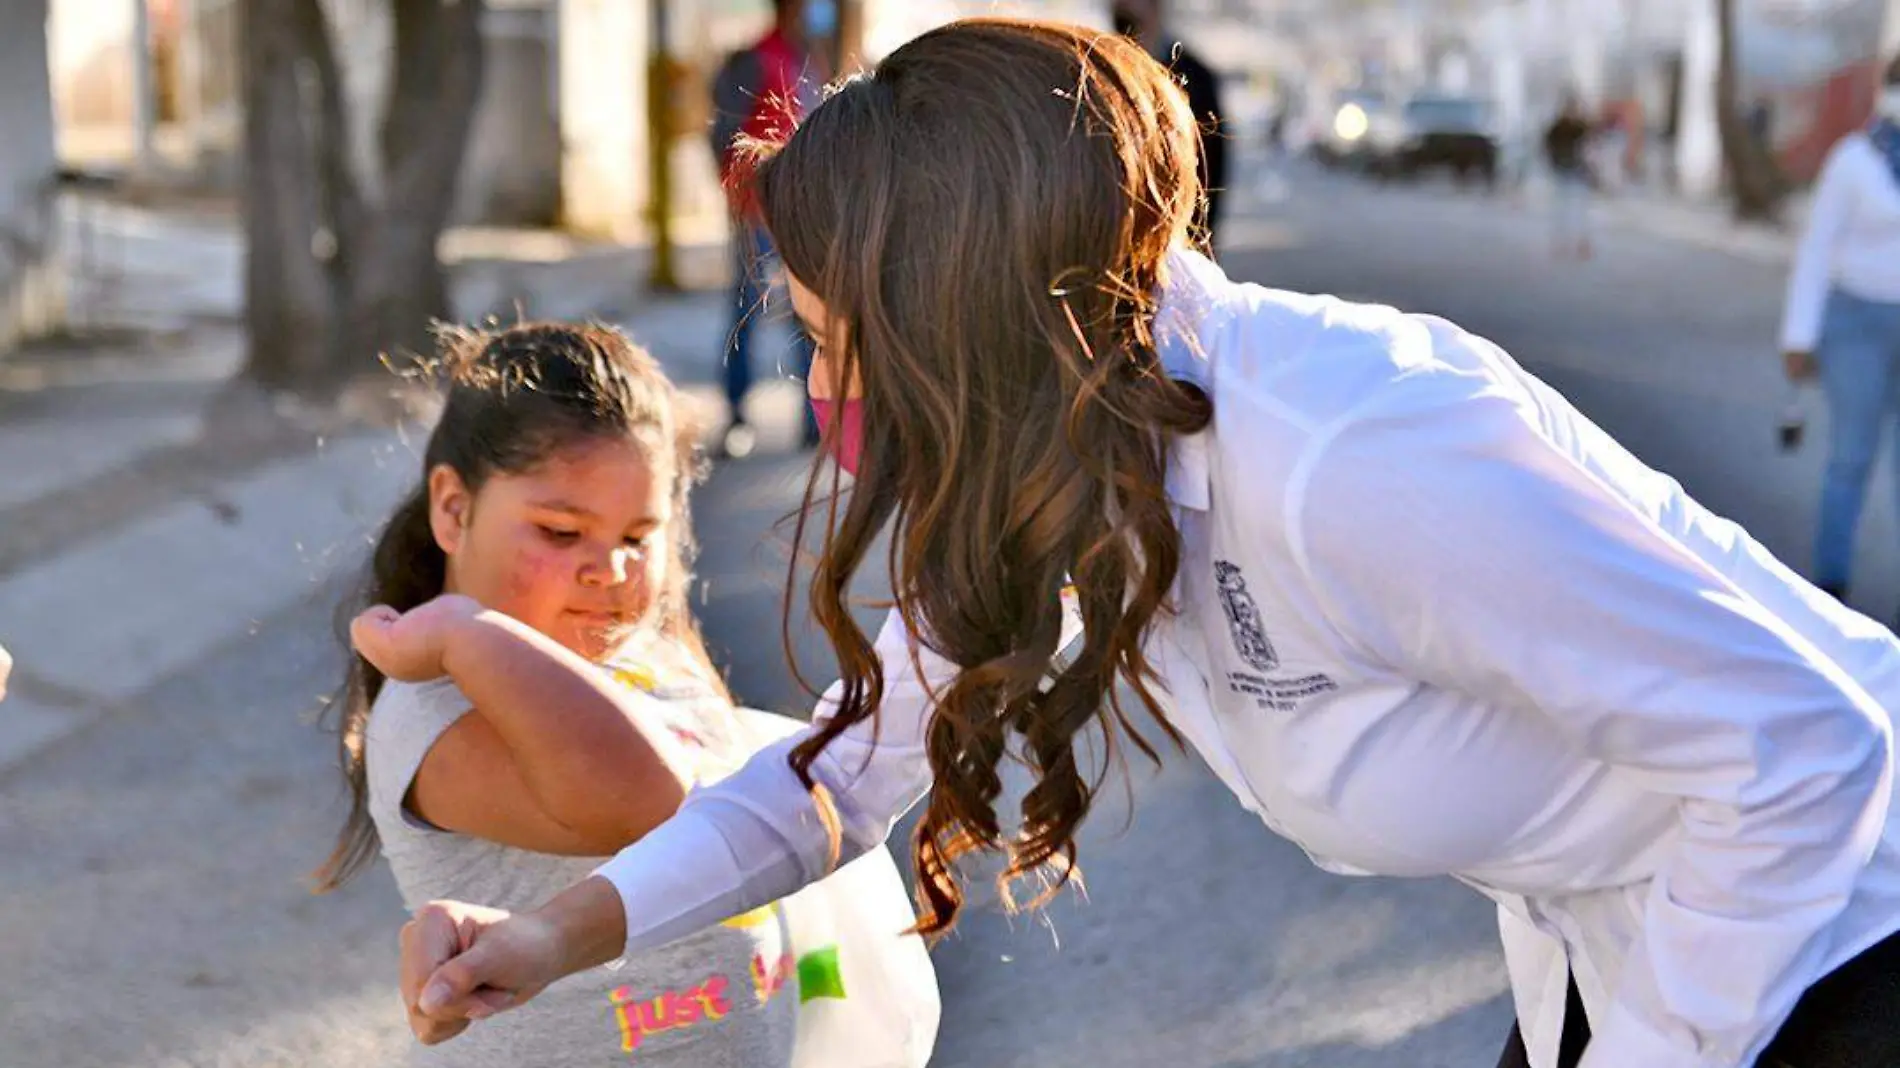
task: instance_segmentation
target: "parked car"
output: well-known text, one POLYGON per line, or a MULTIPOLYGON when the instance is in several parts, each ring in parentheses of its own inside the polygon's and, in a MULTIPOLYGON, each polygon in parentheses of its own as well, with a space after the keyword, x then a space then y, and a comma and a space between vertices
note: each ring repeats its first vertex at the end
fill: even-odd
POLYGON ((1418 95, 1409 100, 1400 111, 1398 138, 1372 161, 1374 172, 1386 177, 1415 178, 1438 168, 1449 169, 1459 179, 1481 178, 1488 185, 1495 185, 1500 175, 1500 142, 1490 103, 1479 98, 1445 95, 1418 95))
POLYGON ((1312 152, 1322 163, 1330 166, 1371 167, 1396 147, 1400 126, 1398 108, 1383 94, 1374 90, 1358 89, 1340 93, 1318 109, 1312 117, 1317 128, 1311 131, 1312 152))

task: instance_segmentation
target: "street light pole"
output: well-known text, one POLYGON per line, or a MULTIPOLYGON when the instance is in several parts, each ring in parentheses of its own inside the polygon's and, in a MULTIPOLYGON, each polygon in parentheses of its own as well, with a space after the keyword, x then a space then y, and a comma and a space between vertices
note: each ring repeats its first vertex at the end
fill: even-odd
POLYGON ((148 0, 131 0, 132 23, 128 50, 132 67, 132 113, 135 141, 135 170, 142 175, 148 175, 154 170, 157 97, 148 0))

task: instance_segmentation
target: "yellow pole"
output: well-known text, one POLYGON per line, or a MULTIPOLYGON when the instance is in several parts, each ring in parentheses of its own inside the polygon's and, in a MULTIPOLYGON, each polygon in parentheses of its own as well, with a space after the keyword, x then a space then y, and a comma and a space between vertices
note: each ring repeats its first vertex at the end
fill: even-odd
POLYGON ((668 292, 680 290, 673 241, 672 123, 674 81, 669 36, 668 0, 649 0, 652 12, 650 45, 647 68, 647 114, 650 187, 649 218, 653 252, 648 285, 652 291, 668 292))

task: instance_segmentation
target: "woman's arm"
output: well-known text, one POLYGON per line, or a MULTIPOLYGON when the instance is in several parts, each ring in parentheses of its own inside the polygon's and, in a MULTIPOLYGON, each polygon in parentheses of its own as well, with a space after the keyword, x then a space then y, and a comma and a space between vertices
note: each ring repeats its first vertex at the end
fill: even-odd
MULTIPOLYGON (((792 748, 809 733, 804 731, 760 751, 733 776, 691 794, 678 814, 624 850, 594 875, 533 912, 510 916, 488 913, 468 922, 470 950, 441 965, 419 996, 416 1019, 442 1022, 487 1015, 495 1010, 497 991, 515 1006, 564 975, 667 942, 789 894, 884 840, 898 817, 927 791, 931 776, 923 741, 934 689, 954 678, 955 666, 909 641, 900 616, 893 610, 875 641, 886 681, 877 717, 854 725, 832 742, 810 770, 834 805, 841 855, 833 858, 831 827, 787 761, 792 748)), ((836 686, 817 709, 821 721, 836 704, 836 686)), ((460 914, 466 910, 450 902, 442 907, 460 914)))
POLYGON ((1813 353, 1820 339, 1823 315, 1832 278, 1835 249, 1850 220, 1853 187, 1851 169, 1857 146, 1850 140, 1837 145, 1827 160, 1817 184, 1803 238, 1798 248, 1788 283, 1780 341, 1783 353, 1813 353))
POLYGON ((676 812, 690 782, 680 752, 650 711, 648 697, 613 683, 603 671, 528 626, 462 598, 445 597, 384 625, 391 631, 376 632, 360 621, 355 631, 357 643, 373 661, 394 642, 411 641, 430 647, 422 665, 408 669, 407 675, 447 674, 474 711, 447 727, 421 760, 406 800, 410 810, 434 826, 538 852, 584 856, 611 855, 676 812))
MULTIPOLYGON (((924 741, 934 692, 955 677, 956 666, 910 640, 900 615, 893 609, 874 642, 884 673, 884 696, 876 716, 854 725, 831 742, 810 768, 813 778, 830 799, 830 812, 823 810, 789 766, 790 753, 816 726, 762 749, 733 775, 691 794, 677 816, 618 854, 596 873, 616 888, 625 912, 625 951, 631 953, 661 945, 706 926, 782 898, 883 842, 899 817, 924 796, 932 779, 924 741), (831 815, 835 815, 839 854, 834 857, 831 815)), ((814 718, 821 724, 835 708, 842 691, 836 683, 820 702, 814 718)))
MULTIPOLYGON (((1606 447, 1583 461, 1543 436, 1532 397, 1451 373, 1422 373, 1393 388, 1401 403, 1370 403, 1317 447, 1294 509, 1296 548, 1316 594, 1341 632, 1410 679, 1548 718, 1582 751, 1679 803, 1679 837, 1647 896, 1641 935, 1631 948, 1583 1063, 1590 1068, 1736 1066, 1793 1008, 1886 825, 1892 782, 1891 724, 1876 700, 1810 641, 1662 530, 1603 479, 1653 486, 1656 477, 1621 449, 1606 447)), ((1484 344, 1465 335, 1439 344, 1484 344)))

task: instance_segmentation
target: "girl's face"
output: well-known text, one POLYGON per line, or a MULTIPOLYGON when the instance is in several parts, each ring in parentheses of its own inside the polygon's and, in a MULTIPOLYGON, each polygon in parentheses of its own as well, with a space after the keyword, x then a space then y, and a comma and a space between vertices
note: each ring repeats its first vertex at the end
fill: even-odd
POLYGON ((599 661, 646 619, 665 580, 667 527, 672 496, 671 466, 654 463, 648 447, 630 438, 602 438, 559 449, 551 458, 526 474, 494 474, 473 494, 454 470, 443 465, 430 474, 431 523, 436 541, 448 558, 447 588, 533 627, 585 658, 599 661))

